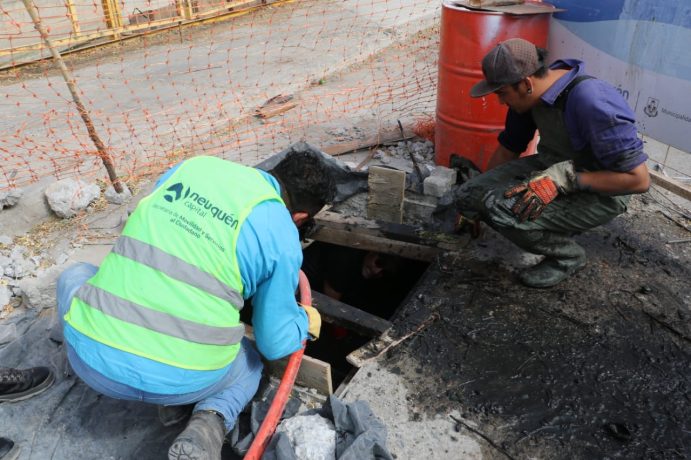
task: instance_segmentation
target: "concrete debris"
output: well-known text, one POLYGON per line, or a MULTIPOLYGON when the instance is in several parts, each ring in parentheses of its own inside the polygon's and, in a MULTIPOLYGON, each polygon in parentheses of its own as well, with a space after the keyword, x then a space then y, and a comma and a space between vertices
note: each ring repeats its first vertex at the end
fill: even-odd
POLYGON ((64 179, 53 183, 48 186, 44 192, 50 207, 56 215, 62 218, 71 218, 84 209, 92 202, 100 196, 100 188, 94 184, 89 184, 80 180, 64 179))
POLYGON ((9 236, 5 235, 0 235, 0 245, 6 246, 10 246, 12 244, 13 240, 9 236))
POLYGON ((437 197, 441 197, 456 183, 457 173, 455 169, 451 169, 443 166, 439 166, 431 172, 430 176, 426 177, 423 182, 424 192, 425 195, 437 197))
POLYGON ((132 197, 132 193, 126 185, 122 183, 123 189, 122 193, 117 192, 112 185, 108 186, 105 191, 104 195, 107 201, 112 204, 120 205, 129 201, 132 197))
POLYGON ((0 191, 0 211, 6 207, 11 207, 17 204, 23 194, 23 190, 18 188, 14 188, 6 191, 0 191))
POLYGON ((38 271, 35 277, 25 277, 18 281, 17 285, 21 291, 23 303, 27 308, 32 309, 41 310, 55 306, 56 302, 55 296, 57 279, 64 267, 53 266, 46 270, 38 271))
POLYGON ((0 308, 2 308, 8 304, 9 303, 12 296, 12 292, 9 286, 1 284, 0 285, 0 308))
POLYGON ((25 258, 26 248, 18 245, 14 247, 8 257, 0 255, 0 267, 2 267, 2 274, 13 279, 18 279, 28 275, 36 268, 33 263, 25 258))
POLYGON ((333 423, 329 420, 319 415, 304 415, 289 418, 285 420, 278 426, 276 431, 286 433, 295 452, 296 458, 303 460, 334 460, 336 457, 336 432, 333 423))

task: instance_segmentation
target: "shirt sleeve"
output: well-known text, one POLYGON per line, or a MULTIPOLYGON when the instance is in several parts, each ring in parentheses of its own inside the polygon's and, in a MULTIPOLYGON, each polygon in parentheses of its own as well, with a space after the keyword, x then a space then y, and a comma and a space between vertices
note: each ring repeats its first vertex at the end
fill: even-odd
POLYGON ((175 165, 162 174, 156 182, 153 189, 155 190, 174 173, 180 166, 184 161, 175 165))
POLYGON ((244 288, 244 298, 253 297, 252 305, 253 309, 252 323, 257 347, 263 356, 270 360, 282 358, 299 349, 308 335, 308 323, 306 314, 296 301, 295 294, 298 282, 298 271, 302 261, 302 252, 297 229, 284 205, 274 201, 267 201, 256 206, 245 221, 240 231, 236 252, 244 288))
POLYGON ((530 112, 520 114, 510 109, 507 113, 505 124, 505 129, 499 134, 498 139, 500 144, 512 152, 519 154, 525 151, 533 138, 537 128, 530 112))
POLYGON ((634 114, 626 101, 614 87, 599 79, 590 79, 582 82, 572 89, 565 110, 565 121, 570 133, 573 146, 576 150, 581 150, 589 145, 598 164, 604 169, 621 172, 630 171, 647 160, 647 156, 643 150, 643 142, 638 138, 634 114))

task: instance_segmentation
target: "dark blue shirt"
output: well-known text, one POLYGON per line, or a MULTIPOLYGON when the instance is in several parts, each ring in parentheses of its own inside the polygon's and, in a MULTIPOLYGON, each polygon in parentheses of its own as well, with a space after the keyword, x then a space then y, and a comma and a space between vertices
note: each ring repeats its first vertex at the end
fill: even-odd
MULTIPOLYGON (((643 150, 643 142, 638 138, 634 113, 617 90, 605 81, 594 78, 580 81, 570 92, 564 110, 565 123, 573 148, 579 151, 589 146, 593 153, 595 163, 602 169, 623 172, 629 171, 646 161, 647 157, 643 150)), ((506 119, 505 128, 499 136, 500 144, 514 152, 521 152, 525 151, 537 128, 530 112, 519 114, 509 109, 506 119)), ((584 65, 580 60, 569 59, 555 61, 549 68, 554 69, 571 69, 568 73, 559 78, 541 97, 543 105, 553 106, 558 96, 575 77, 585 74, 584 65)))

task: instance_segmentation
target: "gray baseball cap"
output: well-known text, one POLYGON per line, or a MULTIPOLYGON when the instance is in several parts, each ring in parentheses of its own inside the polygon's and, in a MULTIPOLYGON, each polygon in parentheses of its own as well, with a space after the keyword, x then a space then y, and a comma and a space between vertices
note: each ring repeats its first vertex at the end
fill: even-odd
POLYGON ((485 79, 472 86, 470 93, 471 97, 481 97, 491 93, 504 86, 516 83, 537 71, 543 65, 539 58, 537 48, 533 43, 523 39, 515 38, 500 43, 488 53, 484 57, 482 61, 482 69, 485 79))

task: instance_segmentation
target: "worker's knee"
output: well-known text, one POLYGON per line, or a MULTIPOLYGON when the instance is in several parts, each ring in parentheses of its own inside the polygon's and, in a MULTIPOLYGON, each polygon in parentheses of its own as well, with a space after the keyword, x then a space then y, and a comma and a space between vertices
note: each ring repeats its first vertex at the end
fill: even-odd
POLYGON ((57 281, 56 289, 58 310, 62 315, 66 313, 69 308, 72 298, 78 289, 90 279, 97 272, 98 268, 92 264, 84 263, 78 263, 71 266, 61 273, 57 281))

